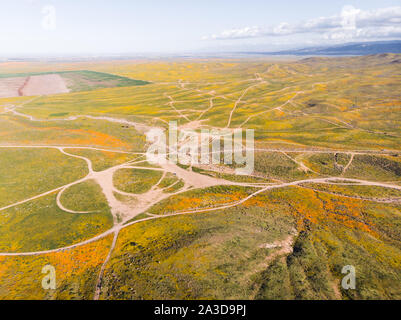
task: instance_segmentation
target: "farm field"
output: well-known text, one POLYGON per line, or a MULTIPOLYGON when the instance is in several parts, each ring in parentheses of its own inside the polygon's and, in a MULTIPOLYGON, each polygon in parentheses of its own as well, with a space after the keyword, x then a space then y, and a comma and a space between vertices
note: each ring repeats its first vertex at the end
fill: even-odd
POLYGON ((379 54, 367 56, 270 60, 266 58, 242 59, 188 59, 47 63, 41 62, 0 62, 0 299, 345 299, 401 299, 401 54, 379 54), (246 175, 235 174, 240 164, 217 164, 151 163, 145 155, 150 145, 146 134, 153 129, 170 134, 169 121, 176 121, 179 134, 191 130, 199 135, 203 129, 216 130, 223 129, 230 133, 243 129, 254 129, 254 169, 246 175), (49 263, 56 268, 57 288, 49 290, 42 289, 42 268, 49 263), (344 290, 342 268, 348 265, 356 266, 357 284, 355 290, 344 290))

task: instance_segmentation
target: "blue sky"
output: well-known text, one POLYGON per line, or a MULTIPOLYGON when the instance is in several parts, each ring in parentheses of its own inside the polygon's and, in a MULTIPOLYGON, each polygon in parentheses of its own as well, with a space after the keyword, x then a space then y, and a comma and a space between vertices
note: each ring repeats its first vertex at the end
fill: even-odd
POLYGON ((401 1, 387 0, 334 1, 308 0, 298 1, 240 0, 185 0, 140 0, 19 0, 7 1, 3 0, 0 4, 0 55, 15 54, 70 54, 83 53, 88 54, 123 53, 172 53, 225 50, 276 50, 289 47, 327 43, 401 38, 401 1))

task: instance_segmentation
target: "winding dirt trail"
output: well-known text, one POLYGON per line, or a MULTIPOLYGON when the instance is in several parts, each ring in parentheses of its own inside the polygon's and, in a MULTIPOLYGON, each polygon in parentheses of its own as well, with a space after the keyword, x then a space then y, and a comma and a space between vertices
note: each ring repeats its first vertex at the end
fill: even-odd
POLYGON ((355 154, 356 153, 352 153, 349 161, 345 167, 343 168, 342 175, 343 176, 351 165, 353 161, 355 154))
MULTIPOLYGON (((43 119, 38 119, 31 115, 27 115, 19 112, 15 110, 18 106, 13 105, 11 106, 5 106, 4 111, 6 113, 10 113, 14 115, 26 118, 32 121, 38 122, 67 121, 72 121, 76 120, 80 118, 85 118, 95 120, 102 120, 114 123, 117 123, 134 127, 138 132, 144 133, 156 127, 151 127, 144 124, 124 119, 115 118, 106 116, 102 116, 80 115, 72 116, 65 118, 43 119)), ((38 99, 39 97, 34 98, 38 99)), ((24 102, 27 103, 29 102, 24 102)))
MULTIPOLYGON (((108 253, 101 267, 95 288, 94 299, 99 299, 105 270, 115 248, 120 230, 134 224, 157 219, 162 219, 185 214, 192 214, 227 209, 240 205, 259 194, 275 189, 301 185, 307 183, 318 183, 325 184, 343 181, 368 186, 378 186, 393 189, 401 190, 401 185, 340 177, 330 177, 307 179, 295 181, 264 184, 240 183, 215 178, 184 169, 174 164, 161 164, 159 168, 143 167, 134 165, 145 161, 131 161, 95 173, 90 159, 66 151, 65 149, 86 149, 144 155, 144 153, 134 153, 123 151, 89 147, 63 146, 39 146, 7 145, 0 148, 55 148, 65 155, 80 159, 86 162, 88 169, 88 174, 83 178, 43 193, 1 208, 0 212, 7 209, 39 198, 57 192, 56 202, 60 209, 73 214, 83 214, 87 211, 75 211, 64 207, 60 200, 63 192, 73 185, 92 179, 97 182, 106 198, 112 213, 114 225, 108 230, 92 238, 61 248, 32 252, 2 252, 0 256, 33 256, 65 251, 97 241, 114 233, 113 240, 108 253), (251 186, 259 189, 240 200, 211 208, 191 209, 164 215, 151 215, 146 218, 130 221, 138 215, 145 212, 155 204, 171 196, 194 189, 202 189, 219 185, 251 186), (140 195, 125 192, 117 189, 113 183, 113 176, 116 171, 124 168, 158 170, 163 172, 161 179, 148 191, 140 195), (173 173, 178 179, 173 185, 182 180, 185 186, 174 193, 169 194, 163 191, 171 186, 160 188, 160 184, 167 173, 173 173), (116 194, 135 197, 135 205, 128 204, 117 199, 116 194)), ((78 115, 62 119, 40 119, 16 111, 16 106, 8 106, 4 108, 4 112, 29 119, 31 121, 71 121, 81 118, 106 121, 132 126, 139 132, 143 133, 156 128, 132 121, 105 116, 78 115)), ((365 150, 367 151, 324 150, 276 149, 254 148, 252 151, 281 152, 298 164, 301 169, 314 172, 299 161, 287 155, 286 152, 313 153, 351 153, 351 158, 343 170, 342 175, 347 171, 356 154, 388 154, 394 151, 365 150)), ((255 74, 256 78, 250 80, 259 82, 246 88, 235 102, 227 120, 226 129, 230 127, 233 115, 241 101, 252 88, 266 83, 260 74, 255 74)), ((288 254, 292 249, 293 235, 278 244, 282 247, 277 253, 281 255, 288 254)), ((302 91, 296 91, 293 97, 280 106, 270 110, 266 110, 248 117, 239 127, 240 128, 255 116, 280 108, 292 102, 302 91)), ((168 105, 181 117, 191 122, 189 118, 174 106, 175 100, 165 93, 164 95, 169 98, 168 105)), ((207 92, 212 95, 209 101, 209 107, 203 110, 197 120, 201 119, 203 115, 214 107, 213 99, 217 97, 213 93, 207 92)), ((184 87, 186 83, 179 81, 179 86, 184 90, 191 90, 184 87)), ((194 129, 200 126, 200 121, 193 123, 194 129)), ((337 120, 351 128, 350 124, 337 120)), ((265 72, 270 72, 273 65, 265 72)), ((287 87, 277 91, 285 90, 291 87, 287 87)))
POLYGON ((192 122, 191 121, 186 115, 181 112, 182 111, 178 109, 174 106, 175 100, 169 95, 168 95, 165 93, 164 95, 171 101, 167 103, 179 116, 185 118, 188 122, 192 122))
MULTIPOLYGON (((112 228, 94 237, 72 245, 60 248, 48 250, 33 252, 7 253, 0 253, 0 256, 25 256, 38 255, 69 250, 83 245, 88 244, 103 238, 108 235, 127 227, 140 222, 156 219, 161 219, 179 215, 197 213, 207 212, 225 209, 237 206, 245 202, 255 196, 266 191, 284 187, 295 186, 307 183, 322 183, 324 184, 339 181, 347 181, 355 183, 358 183, 358 185, 377 186, 394 189, 401 190, 401 185, 397 185, 393 184, 346 178, 338 177, 330 177, 328 178, 318 178, 301 180, 284 183, 265 186, 253 186, 261 188, 259 190, 240 200, 235 202, 217 207, 183 211, 181 212, 177 212, 161 216, 152 216, 148 218, 141 219, 126 223, 121 223, 116 225, 112 228)), ((233 185, 237 185, 236 183, 232 183, 233 185)), ((172 194, 167 195, 171 196, 172 194)))
POLYGON ((120 229, 117 229, 114 233, 114 235, 112 243, 110 247, 110 249, 107 256, 102 265, 98 277, 95 289, 94 300, 98 300, 100 296, 102 285, 103 278, 105 269, 107 264, 110 259, 116 245, 117 240, 120 229))
POLYGON ((247 92, 253 88, 262 84, 266 84, 268 82, 264 81, 262 81, 258 83, 250 86, 244 90, 240 97, 236 100, 232 109, 229 116, 228 121, 225 127, 225 128, 229 128, 231 124, 232 118, 233 115, 238 105, 241 101, 243 97, 247 94, 247 92))
MULTIPOLYGON (((245 124, 249 122, 249 120, 255 117, 265 113, 271 112, 275 110, 278 110, 282 112, 286 112, 282 110, 282 106, 283 107, 290 103, 300 94, 305 93, 302 91, 297 91, 294 96, 279 106, 274 108, 262 111, 249 116, 244 122, 240 124, 239 128, 242 128, 245 124)), ((283 90, 287 88, 282 89, 283 90)))

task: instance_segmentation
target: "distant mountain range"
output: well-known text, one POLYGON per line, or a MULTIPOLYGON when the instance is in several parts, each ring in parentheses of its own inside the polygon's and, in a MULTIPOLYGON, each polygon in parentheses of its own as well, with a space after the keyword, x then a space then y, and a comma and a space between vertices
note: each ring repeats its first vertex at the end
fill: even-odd
POLYGON ((328 56, 361 55, 377 54, 386 53, 401 53, 401 40, 394 40, 390 41, 377 41, 371 42, 349 43, 339 45, 329 46, 311 47, 299 49, 287 50, 275 52, 246 52, 249 54, 276 55, 298 55, 302 56, 309 55, 307 56, 319 55, 328 56))

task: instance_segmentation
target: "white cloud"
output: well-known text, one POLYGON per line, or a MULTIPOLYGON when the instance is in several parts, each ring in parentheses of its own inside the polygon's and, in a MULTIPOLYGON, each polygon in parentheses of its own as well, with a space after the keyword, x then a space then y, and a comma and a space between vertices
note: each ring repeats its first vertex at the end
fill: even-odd
POLYGON ((250 38, 257 37, 263 32, 260 28, 256 26, 251 26, 253 27, 246 27, 238 29, 233 29, 224 31, 220 34, 219 35, 213 34, 209 36, 205 36, 201 39, 207 40, 208 39, 237 39, 250 38))
POLYGON ((266 37, 280 37, 298 34, 320 34, 324 39, 343 40, 359 40, 377 38, 392 38, 401 36, 401 6, 368 10, 363 10, 348 6, 344 6, 340 14, 328 17, 321 17, 308 20, 295 24, 284 22, 272 27, 264 28, 257 26, 239 28, 224 31, 219 34, 215 34, 201 38, 207 40, 214 39, 218 40, 231 39, 240 39, 266 37))

